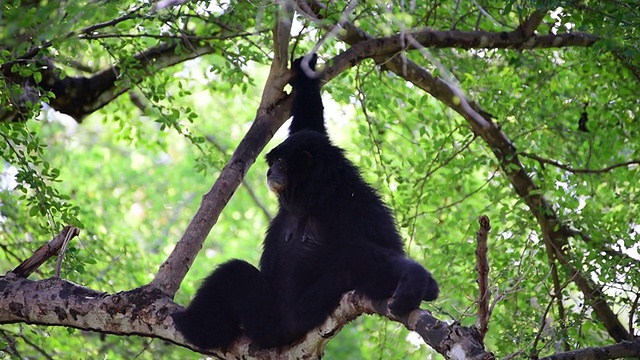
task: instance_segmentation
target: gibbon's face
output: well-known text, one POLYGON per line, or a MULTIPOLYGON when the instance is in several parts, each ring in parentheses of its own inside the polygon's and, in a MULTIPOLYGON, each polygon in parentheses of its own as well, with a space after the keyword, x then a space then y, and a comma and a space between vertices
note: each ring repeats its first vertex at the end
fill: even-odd
POLYGON ((288 197, 295 196, 293 193, 296 188, 300 190, 308 180, 313 164, 313 157, 307 149, 296 142, 297 136, 293 136, 268 153, 266 157, 269 167, 267 174, 267 184, 270 190, 281 197, 284 196, 288 197))
POLYGON ((285 160, 281 158, 277 158, 272 164, 270 161, 270 166, 267 172, 267 185, 270 190, 279 196, 286 188, 288 183, 287 178, 287 166, 285 160))

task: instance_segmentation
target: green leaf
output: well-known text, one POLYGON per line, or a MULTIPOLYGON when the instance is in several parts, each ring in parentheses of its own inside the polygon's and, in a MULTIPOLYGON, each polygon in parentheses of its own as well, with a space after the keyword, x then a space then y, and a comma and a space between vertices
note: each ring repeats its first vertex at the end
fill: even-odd
POLYGON ((39 84, 42 80, 42 74, 39 72, 34 72, 33 75, 34 80, 36 84, 39 84))

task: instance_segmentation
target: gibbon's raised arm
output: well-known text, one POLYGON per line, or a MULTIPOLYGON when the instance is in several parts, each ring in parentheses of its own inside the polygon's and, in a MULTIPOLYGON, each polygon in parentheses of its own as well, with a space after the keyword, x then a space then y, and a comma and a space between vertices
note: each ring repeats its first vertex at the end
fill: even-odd
POLYGON ((317 58, 317 54, 310 54, 305 56, 298 58, 292 63, 292 69, 294 72, 294 77, 291 83, 293 87, 294 95, 292 107, 292 111, 293 119, 289 128, 290 135, 303 130, 309 130, 318 132, 327 136, 323 113, 324 109, 321 97, 321 74, 315 72, 317 58), (308 62, 308 66, 305 66, 305 57, 308 62))

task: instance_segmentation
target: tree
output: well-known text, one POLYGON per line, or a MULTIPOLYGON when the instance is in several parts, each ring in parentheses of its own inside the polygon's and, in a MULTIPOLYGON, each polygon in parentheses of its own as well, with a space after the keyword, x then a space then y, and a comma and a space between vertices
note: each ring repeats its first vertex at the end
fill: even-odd
POLYGON ((319 357, 325 351, 350 357, 410 357, 411 345, 399 337, 397 321, 418 332, 427 344, 415 357, 434 350, 447 358, 537 357, 640 357, 638 334, 639 278, 637 245, 640 154, 636 116, 639 110, 640 55, 638 1, 439 2, 325 2, 303 1, 277 3, 174 1, 144 2, 3 2, 1 67, 0 152, 4 160, 0 196, 2 267, 12 271, 0 279, 0 323, 15 323, 0 330, 8 354, 17 358, 77 352, 79 356, 146 357, 183 358, 190 347, 175 330, 169 315, 187 301, 204 275, 229 256, 257 260, 262 229, 267 225, 273 203, 261 184, 264 164, 255 160, 290 114, 289 59, 316 50, 327 66, 324 76, 331 135, 393 207, 410 254, 433 272, 443 287, 440 301, 406 318, 396 319, 384 307, 349 293, 331 318, 302 342, 285 349, 256 352, 242 339, 229 353, 191 349, 218 357, 299 358, 319 357), (347 322, 364 313, 379 313, 396 321, 360 320, 329 342, 347 322), (83 332, 80 342, 73 328, 117 335, 100 338, 83 332), (197 211, 190 200, 204 193, 197 211), (58 264, 43 261, 58 252, 58 264), (30 255, 50 237, 52 242, 30 255))

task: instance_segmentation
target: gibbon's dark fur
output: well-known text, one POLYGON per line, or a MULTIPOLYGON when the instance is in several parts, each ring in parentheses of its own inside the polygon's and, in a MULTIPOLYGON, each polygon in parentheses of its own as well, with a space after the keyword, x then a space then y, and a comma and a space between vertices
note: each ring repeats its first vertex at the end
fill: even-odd
MULTIPOLYGON (((392 298, 390 309, 396 315, 406 314, 419 307, 421 301, 437 299, 439 291, 437 283, 421 265, 407 258, 391 212, 376 193, 361 177, 358 170, 345 156, 342 150, 331 143, 324 128, 319 80, 310 78, 301 70, 299 58, 292 66, 295 71, 293 121, 288 139, 267 154, 268 169, 267 180, 269 187, 279 197, 279 211, 268 227, 259 269, 242 260, 232 260, 219 266, 204 282, 187 309, 173 314, 176 327, 190 342, 201 348, 227 347, 243 332, 260 348, 278 347, 300 340, 306 333, 323 322, 336 308, 343 293, 355 290, 376 301, 392 298)), ((310 66, 315 66, 315 55, 310 66)))

